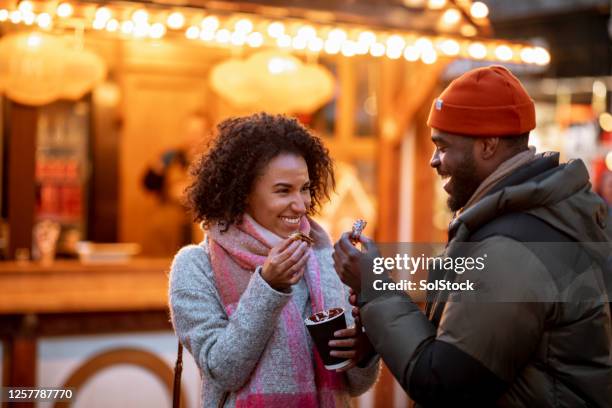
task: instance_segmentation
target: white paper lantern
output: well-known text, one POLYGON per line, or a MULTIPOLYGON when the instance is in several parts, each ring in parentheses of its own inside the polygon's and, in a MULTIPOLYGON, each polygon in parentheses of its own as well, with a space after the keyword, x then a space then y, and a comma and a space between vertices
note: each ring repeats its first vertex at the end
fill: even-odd
POLYGON ((0 89, 11 99, 22 104, 37 106, 47 104, 61 98, 77 100, 103 80, 106 74, 106 67, 104 61, 99 57, 88 50, 77 50, 69 47, 63 38, 39 32, 31 32, 8 35, 0 39, 0 89))
POLYGON ((334 89, 334 78, 328 70, 318 64, 305 64, 293 55, 276 51, 264 51, 253 54, 246 60, 231 59, 216 66, 211 72, 210 81, 213 89, 222 97, 236 107, 257 110, 263 110, 273 113, 310 113, 326 103, 332 98, 334 89))

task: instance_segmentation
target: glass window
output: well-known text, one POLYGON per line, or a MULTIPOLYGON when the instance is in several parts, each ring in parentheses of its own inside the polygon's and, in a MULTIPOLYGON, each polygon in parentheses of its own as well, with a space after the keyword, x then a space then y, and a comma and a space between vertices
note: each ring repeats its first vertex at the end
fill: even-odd
POLYGON ((340 80, 337 67, 335 60, 327 58, 321 58, 318 62, 331 72, 335 79, 335 91, 332 100, 313 113, 310 118, 310 120, 307 124, 321 136, 326 137, 333 137, 335 132, 335 128, 337 105, 340 95, 340 80))
POLYGON ((376 133, 376 120, 378 112, 377 107, 377 94, 376 96, 377 83, 375 71, 376 69, 376 61, 364 57, 362 61, 359 61, 354 64, 355 70, 356 91, 355 112, 355 134, 359 137, 373 137, 376 133))

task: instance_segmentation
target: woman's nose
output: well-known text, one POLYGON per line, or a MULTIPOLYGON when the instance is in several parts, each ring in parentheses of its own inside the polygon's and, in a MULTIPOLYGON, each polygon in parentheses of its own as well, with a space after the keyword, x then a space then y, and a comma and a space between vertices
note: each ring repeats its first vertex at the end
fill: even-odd
POLYGON ((307 209, 307 203, 305 203, 303 197, 300 195, 293 199, 291 206, 292 211, 296 212, 297 213, 306 213, 307 209))

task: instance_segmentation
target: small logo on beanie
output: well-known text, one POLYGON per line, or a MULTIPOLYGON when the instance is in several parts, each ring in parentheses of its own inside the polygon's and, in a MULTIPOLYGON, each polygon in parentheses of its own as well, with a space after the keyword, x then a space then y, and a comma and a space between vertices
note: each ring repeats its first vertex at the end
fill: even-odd
POLYGON ((443 102, 443 100, 441 99, 437 99, 435 103, 435 109, 438 110, 442 110, 443 102))

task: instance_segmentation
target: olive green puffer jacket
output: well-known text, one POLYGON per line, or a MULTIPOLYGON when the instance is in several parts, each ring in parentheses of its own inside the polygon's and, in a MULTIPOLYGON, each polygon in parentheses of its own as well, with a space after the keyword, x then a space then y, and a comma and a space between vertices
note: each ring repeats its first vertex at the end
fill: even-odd
POLYGON ((427 314, 422 313, 407 294, 398 292, 383 293, 362 305, 361 314, 366 333, 391 371, 412 398, 421 406, 573 407, 612 407, 612 337, 610 311, 605 283, 605 267, 611 256, 610 231, 603 202, 591 191, 587 169, 579 159, 559 166, 558 154, 546 154, 513 172, 492 189, 486 196, 458 216, 451 224, 445 256, 487 257, 486 269, 458 274, 453 271, 441 273, 430 272, 430 280, 437 278, 475 282, 476 290, 472 292, 428 293, 427 314), (528 244, 535 241, 550 243, 544 245, 528 244))

